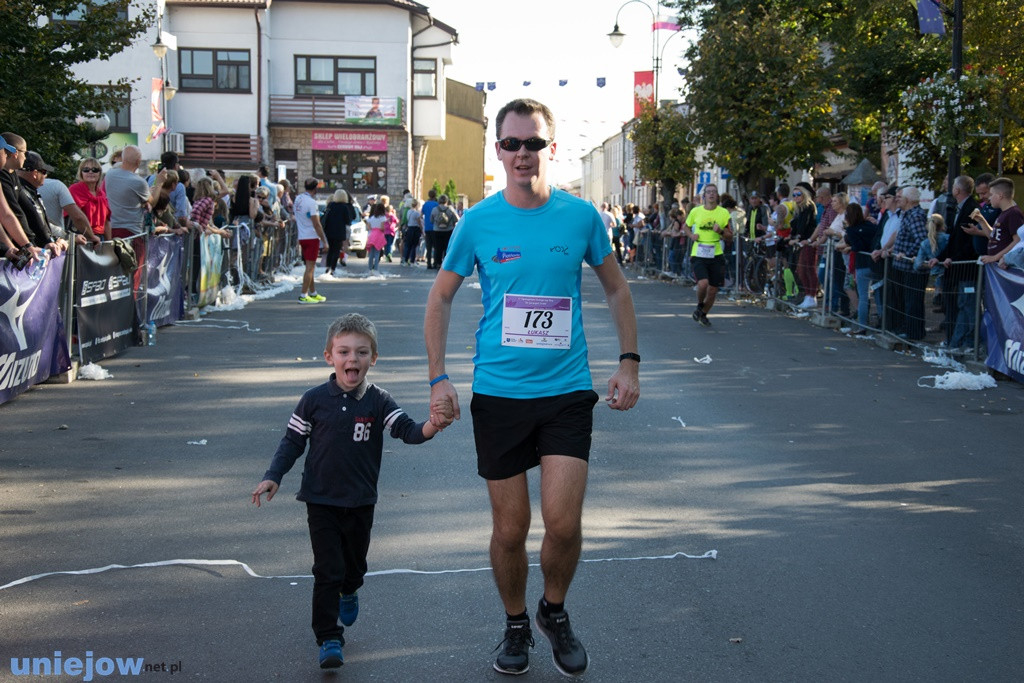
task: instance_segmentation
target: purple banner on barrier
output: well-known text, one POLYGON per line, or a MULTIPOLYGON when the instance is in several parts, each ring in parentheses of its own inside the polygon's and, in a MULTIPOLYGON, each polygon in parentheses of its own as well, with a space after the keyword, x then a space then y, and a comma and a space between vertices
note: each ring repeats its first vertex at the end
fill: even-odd
POLYGON ((131 277, 127 276, 122 269, 111 242, 104 242, 95 247, 84 247, 76 250, 76 273, 77 330, 81 357, 84 364, 115 355, 134 343, 133 329, 135 316, 131 277))
POLYGON ((985 307, 984 320, 988 350, 987 366, 1012 378, 1018 382, 1024 383, 1024 271, 1012 268, 1004 270, 992 264, 985 266, 985 307))
POLYGON ((29 268, 19 272, 6 260, 0 262, 0 403, 5 403, 32 386, 45 380, 52 375, 66 372, 70 367, 70 359, 65 340, 65 332, 59 309, 59 293, 65 255, 49 261, 38 281, 29 276, 29 268))
POLYGON ((148 267, 147 304, 147 318, 158 326, 168 325, 182 318, 184 314, 184 299, 183 284, 181 279, 182 251, 183 240, 180 235, 151 237, 148 244, 146 259, 148 267))

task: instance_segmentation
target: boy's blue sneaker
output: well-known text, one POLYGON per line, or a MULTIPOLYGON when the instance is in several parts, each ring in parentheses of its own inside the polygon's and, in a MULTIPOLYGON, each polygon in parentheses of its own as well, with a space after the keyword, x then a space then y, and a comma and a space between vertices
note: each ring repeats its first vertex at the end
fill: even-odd
POLYGON ((358 593, 341 594, 339 604, 339 622, 345 626, 351 626, 356 621, 359 611, 358 593))
POLYGON ((319 657, 320 668, 325 669, 340 668, 343 664, 342 646, 339 640, 327 640, 320 646, 319 657))

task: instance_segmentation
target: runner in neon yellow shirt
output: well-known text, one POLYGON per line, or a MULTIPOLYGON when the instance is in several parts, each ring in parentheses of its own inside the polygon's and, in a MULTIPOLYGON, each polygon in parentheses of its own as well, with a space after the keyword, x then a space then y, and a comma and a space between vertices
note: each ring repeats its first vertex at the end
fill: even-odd
POLYGON ((723 240, 732 238, 729 212, 719 205, 719 195, 717 185, 709 184, 703 188, 703 204, 692 209, 688 215, 684 231, 692 241, 691 260, 694 276, 697 280, 697 307, 693 314, 693 319, 705 327, 712 325, 706 316, 714 304, 719 288, 724 285, 726 267, 723 251, 723 240))

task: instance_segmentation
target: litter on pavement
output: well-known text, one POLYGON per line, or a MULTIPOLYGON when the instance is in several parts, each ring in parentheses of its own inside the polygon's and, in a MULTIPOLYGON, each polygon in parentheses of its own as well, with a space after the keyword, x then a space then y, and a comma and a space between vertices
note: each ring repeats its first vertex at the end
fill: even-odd
POLYGON ((920 377, 917 384, 921 388, 930 388, 946 390, 979 390, 996 388, 997 384, 994 378, 987 374, 981 373, 976 374, 965 372, 957 372, 951 371, 941 375, 920 377), (934 385, 927 384, 926 380, 934 380, 934 385))

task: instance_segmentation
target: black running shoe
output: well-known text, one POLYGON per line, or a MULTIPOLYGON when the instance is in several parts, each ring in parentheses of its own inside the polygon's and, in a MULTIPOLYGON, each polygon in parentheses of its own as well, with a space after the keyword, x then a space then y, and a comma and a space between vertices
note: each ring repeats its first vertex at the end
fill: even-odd
POLYGON ((700 308, 696 308, 692 314, 693 321, 700 323, 701 322, 702 312, 700 308))
POLYGON ((566 676, 575 676, 583 674, 588 667, 589 659, 585 649, 575 635, 571 627, 568 615, 566 611, 550 613, 546 618, 538 608, 535 622, 538 629, 550 642, 552 647, 553 661, 557 669, 566 676))
POLYGON ((710 327, 711 323, 708 318, 707 315, 702 312, 698 321, 702 326, 706 327, 710 327))
POLYGON ((529 669, 529 649, 535 645, 532 635, 529 619, 521 620, 507 620, 503 641, 494 650, 502 650, 496 659, 493 666, 495 670, 501 673, 512 675, 518 675, 526 673, 529 669))

